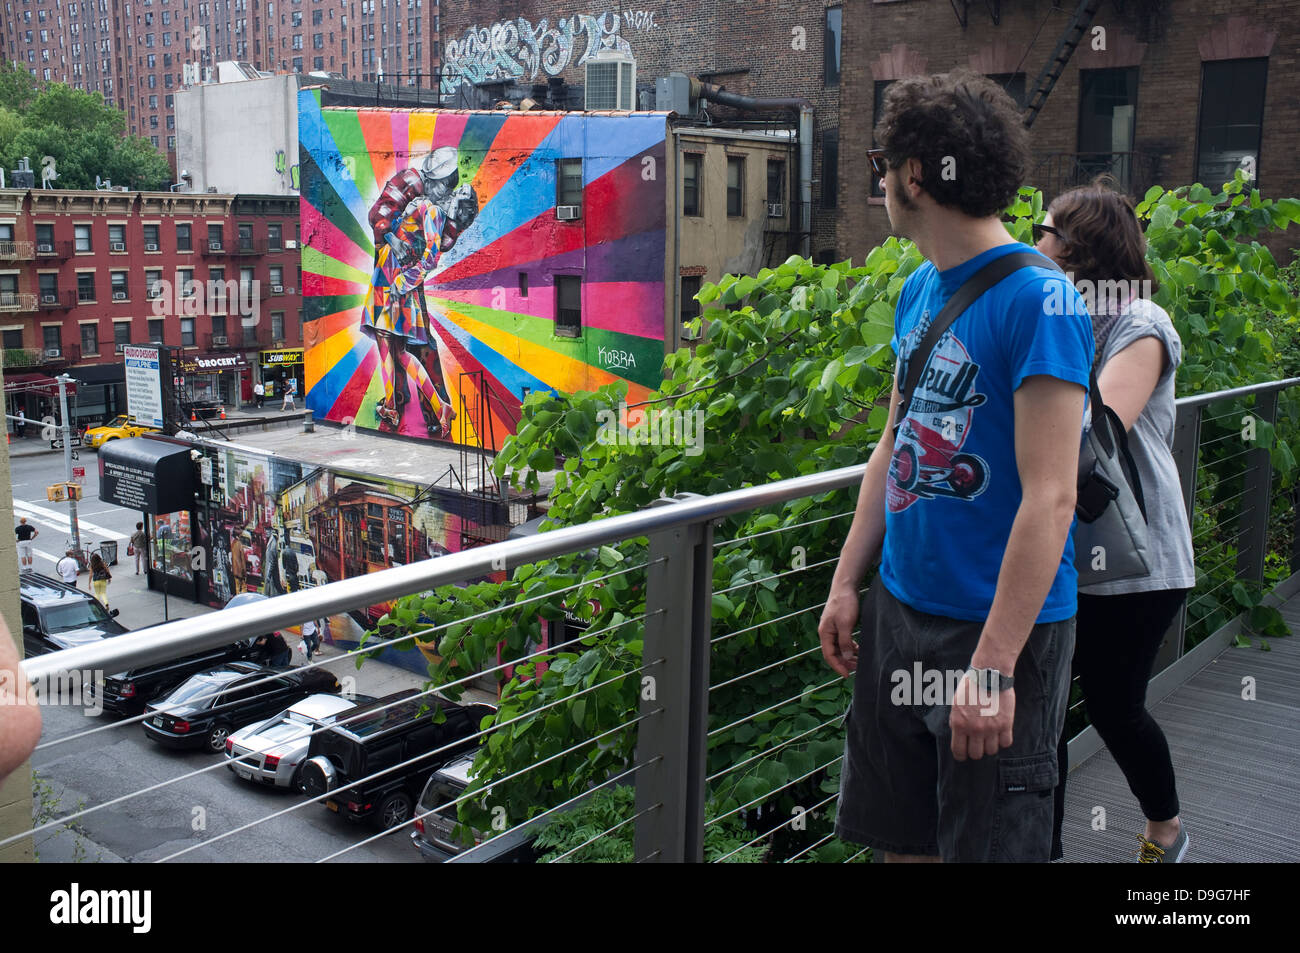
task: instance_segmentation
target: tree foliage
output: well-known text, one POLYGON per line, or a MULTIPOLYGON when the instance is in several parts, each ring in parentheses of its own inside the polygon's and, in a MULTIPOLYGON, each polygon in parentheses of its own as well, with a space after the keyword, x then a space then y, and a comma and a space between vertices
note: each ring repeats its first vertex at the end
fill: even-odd
POLYGON ((53 157, 58 177, 52 184, 58 188, 94 189, 97 177, 134 189, 166 189, 172 178, 165 158, 145 137, 127 136, 125 114, 104 101, 99 92, 84 92, 56 82, 38 88, 30 75, 20 67, 6 64, 0 67, 0 164, 7 172, 17 167, 20 159, 27 157, 39 181, 45 155, 53 157))
MULTIPOLYGON (((556 475, 548 526, 571 525, 643 509, 657 499, 685 492, 710 494, 863 462, 885 426, 894 358, 890 344, 897 293, 921 259, 913 245, 891 237, 856 268, 845 262, 823 267, 797 257, 752 276, 728 276, 698 292, 708 332, 694 350, 681 349, 664 359, 664 383, 646 404, 630 409, 629 426, 642 414, 668 410, 705 422, 703 448, 610 441, 607 423, 627 394, 622 384, 568 396, 537 392, 525 400, 520 428, 496 458, 496 471, 504 480, 537 488, 541 471, 556 475)), ((564 801, 630 764, 642 682, 647 540, 641 539, 519 567, 507 581, 445 587, 400 600, 380 625, 385 634, 436 631, 432 683, 440 686, 536 650, 542 620, 559 621, 568 609, 590 624, 586 634, 501 678, 501 709, 477 766, 476 788, 523 771, 492 790, 490 799, 516 821, 564 801)), ((724 518, 715 528, 710 695, 709 812, 720 817, 764 800, 766 829, 836 792, 849 684, 828 671, 817 648, 816 625, 857 493, 854 488, 724 518)), ((1162 285, 1156 300, 1174 315, 1187 352, 1180 378, 1183 393, 1271 378, 1275 341, 1249 309, 1266 309, 1293 329, 1297 311, 1267 250, 1247 237, 1300 220, 1300 202, 1246 195, 1240 178, 1216 195, 1200 186, 1148 194, 1138 212, 1147 225, 1150 258, 1162 285)), ((1042 195, 1025 188, 1009 211, 1010 234, 1025 242, 1042 214, 1042 195)), ((829 814, 808 825, 807 844, 831 830, 829 814)), ((461 819, 488 829, 467 802, 461 819)))

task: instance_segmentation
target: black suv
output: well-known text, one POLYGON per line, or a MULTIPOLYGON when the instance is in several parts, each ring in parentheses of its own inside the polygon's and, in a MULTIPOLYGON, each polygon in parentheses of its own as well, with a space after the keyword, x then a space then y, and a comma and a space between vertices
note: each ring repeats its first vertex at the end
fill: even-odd
POLYGON ((394 829, 410 820, 415 803, 431 774, 480 744, 481 719, 496 712, 492 706, 475 704, 463 706, 427 697, 410 688, 339 716, 341 723, 312 736, 308 756, 301 769, 304 793, 315 799, 325 798, 326 807, 355 821, 371 818, 381 829, 394 829), (376 777, 372 776, 399 765, 403 766, 376 777), (436 709, 446 717, 438 723, 436 709))
POLYGON ((89 593, 56 579, 33 572, 22 572, 20 576, 20 599, 25 655, 29 657, 87 644, 130 631, 115 620, 119 610, 107 610, 89 593))
POLYGON ((263 667, 249 662, 235 662, 193 675, 167 696, 145 706, 146 719, 142 723, 146 735, 163 745, 176 748, 204 748, 215 753, 223 753, 226 739, 232 730, 271 717, 312 694, 339 692, 342 686, 330 672, 316 668, 281 670, 263 667))
POLYGON ((105 710, 124 715, 134 715, 143 712, 148 702, 168 693, 185 680, 200 672, 220 667, 228 663, 253 659, 255 652, 251 639, 176 659, 142 667, 107 677, 103 681, 101 704, 105 710))

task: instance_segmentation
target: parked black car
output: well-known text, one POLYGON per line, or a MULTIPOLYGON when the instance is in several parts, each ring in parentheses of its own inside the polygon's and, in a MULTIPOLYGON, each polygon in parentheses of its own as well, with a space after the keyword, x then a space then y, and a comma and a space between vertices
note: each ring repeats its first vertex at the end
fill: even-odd
POLYGON ((92 595, 60 580, 33 572, 22 572, 20 576, 20 597, 25 655, 29 657, 91 643, 130 631, 115 620, 119 610, 107 610, 92 595))
POLYGON ((204 748, 215 753, 223 753, 226 739, 232 730, 269 717, 310 695, 318 693, 337 693, 342 688, 337 679, 327 671, 313 668, 284 671, 264 667, 248 662, 234 662, 192 675, 164 698, 156 700, 145 707, 146 718, 142 723, 146 735, 165 746, 179 748, 204 748))
POLYGON ((251 639, 169 661, 146 666, 104 678, 101 704, 105 710, 124 715, 134 715, 143 712, 147 703, 169 693, 181 683, 197 673, 213 669, 231 662, 253 660, 255 652, 251 639))
POLYGON ((341 716, 345 722, 312 736, 308 757, 301 767, 303 791, 315 799, 325 798, 326 807, 356 822, 370 817, 381 829, 391 829, 409 821, 416 801, 431 774, 481 743, 480 726, 483 717, 496 713, 492 706, 474 704, 463 706, 429 698, 411 689, 385 697, 341 716), (405 766, 377 777, 371 776, 400 764, 405 766), (436 709, 440 707, 445 719, 437 723, 436 709))

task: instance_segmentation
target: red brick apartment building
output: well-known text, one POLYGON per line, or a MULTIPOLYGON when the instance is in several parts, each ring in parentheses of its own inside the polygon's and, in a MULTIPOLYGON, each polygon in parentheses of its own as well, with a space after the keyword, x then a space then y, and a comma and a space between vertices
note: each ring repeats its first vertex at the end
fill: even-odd
POLYGON ((127 114, 129 133, 147 137, 175 163, 174 91, 207 79, 218 62, 234 60, 266 73, 324 71, 373 82, 380 70, 397 85, 432 85, 440 51, 437 34, 437 0, 51 0, 0 0, 0 57, 26 67, 41 81, 62 82, 82 90, 98 91, 127 114))
POLYGON ((77 417, 93 421, 126 411, 121 350, 126 344, 158 342, 181 347, 187 395, 228 405, 246 396, 254 380, 293 374, 302 383, 298 198, 143 192, 0 189, 0 322, 9 413, 22 406, 30 418, 39 416, 40 379, 65 372, 78 381, 77 417))
MULTIPOLYGON (((883 91, 897 78, 967 67, 998 79, 1021 103, 1029 103, 1076 17, 1083 21, 1084 33, 1030 126, 1036 163, 1030 181, 1051 195, 1108 170, 1138 193, 1151 184, 1221 183, 1247 155, 1253 156, 1259 186, 1267 195, 1300 195, 1300 81, 1297 77, 1300 24, 1294 0, 938 0, 858 0, 852 3, 788 0, 647 0, 637 5, 553 0, 442 0, 444 92, 478 86, 497 92, 511 81, 537 99, 559 82, 583 84, 585 65, 603 49, 622 50, 636 59, 636 87, 652 97, 656 79, 677 70, 755 97, 804 97, 816 110, 812 242, 814 258, 860 260, 889 233, 885 211, 870 179, 865 158, 883 91)), ((1300 236, 1270 238, 1273 253, 1284 258, 1300 236)))

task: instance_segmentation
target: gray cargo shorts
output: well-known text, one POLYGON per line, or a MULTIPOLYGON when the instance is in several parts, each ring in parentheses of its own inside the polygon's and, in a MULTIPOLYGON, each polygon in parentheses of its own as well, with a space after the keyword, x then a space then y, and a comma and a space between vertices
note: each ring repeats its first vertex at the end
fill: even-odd
POLYGON ((853 699, 846 717, 846 743, 835 832, 842 839, 893 853, 938 856, 948 862, 1047 862, 1053 831, 1053 790, 1057 782, 1057 747, 1067 705, 1076 620, 1036 624, 1016 664, 1013 745, 992 757, 957 762, 951 754, 950 696, 945 687, 968 667, 984 624, 925 614, 901 603, 877 579, 862 601, 860 646, 853 699), (941 672, 944 691, 935 688, 941 672))

